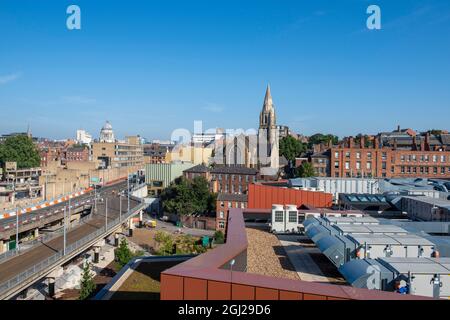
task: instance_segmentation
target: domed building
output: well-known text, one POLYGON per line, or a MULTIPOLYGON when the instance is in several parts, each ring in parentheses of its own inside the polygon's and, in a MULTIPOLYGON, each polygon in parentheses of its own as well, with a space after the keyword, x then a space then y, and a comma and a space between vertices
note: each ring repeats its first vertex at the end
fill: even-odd
POLYGON ((114 143, 115 141, 114 133, 113 130, 112 126, 109 121, 106 121, 105 125, 102 128, 100 132, 100 142, 110 143, 114 143))

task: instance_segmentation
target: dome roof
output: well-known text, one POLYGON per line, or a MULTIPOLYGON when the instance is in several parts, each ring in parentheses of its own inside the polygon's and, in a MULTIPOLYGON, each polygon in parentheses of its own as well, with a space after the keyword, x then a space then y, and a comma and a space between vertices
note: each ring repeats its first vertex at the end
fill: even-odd
POLYGON ((112 126, 108 120, 103 127, 102 130, 112 130, 112 126))

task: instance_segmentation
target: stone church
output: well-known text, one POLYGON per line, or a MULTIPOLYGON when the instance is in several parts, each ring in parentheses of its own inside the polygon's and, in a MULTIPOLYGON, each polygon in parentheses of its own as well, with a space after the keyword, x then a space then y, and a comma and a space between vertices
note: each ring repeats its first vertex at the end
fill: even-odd
POLYGON ((231 135, 226 135, 225 139, 216 144, 215 154, 215 158, 216 165, 237 166, 243 166, 253 168, 257 168, 262 176, 277 176, 279 169, 279 128, 276 124, 276 116, 275 109, 271 95, 270 86, 267 86, 263 105, 259 119, 259 128, 257 132, 243 132, 231 135))

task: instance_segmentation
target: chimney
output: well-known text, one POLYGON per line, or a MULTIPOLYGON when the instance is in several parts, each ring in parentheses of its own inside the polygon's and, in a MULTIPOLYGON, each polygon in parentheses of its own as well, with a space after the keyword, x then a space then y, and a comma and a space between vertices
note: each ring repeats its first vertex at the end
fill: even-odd
POLYGON ((430 151, 430 134, 428 131, 425 136, 425 147, 427 151, 430 151))
POLYGON ((351 135, 348 139, 348 148, 353 148, 354 144, 354 140, 352 136, 351 135))
POLYGON ((365 148, 365 138, 362 134, 360 138, 360 147, 361 149, 365 148))
POLYGON ((425 151, 425 141, 423 137, 421 137, 420 146, 420 151, 425 151))
POLYGON ((415 134, 413 137, 413 141, 412 150, 417 151, 417 140, 415 134))
POLYGON ((397 132, 401 132, 401 128, 399 124, 397 127, 397 132))
POLYGON ((374 149, 379 149, 380 145, 379 141, 379 137, 375 137, 373 140, 374 149))
POLYGON ((397 148, 397 139, 394 139, 393 146, 394 150, 398 149, 397 148))

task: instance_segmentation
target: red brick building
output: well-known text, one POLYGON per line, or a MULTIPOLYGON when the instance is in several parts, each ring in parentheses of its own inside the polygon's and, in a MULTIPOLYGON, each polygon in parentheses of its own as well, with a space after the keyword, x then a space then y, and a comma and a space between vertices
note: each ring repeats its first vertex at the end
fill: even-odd
POLYGON ((88 161, 89 159, 89 149, 86 147, 71 147, 66 150, 65 155, 65 162, 81 162, 88 161))
POLYGON ((353 138, 348 138, 345 144, 330 148, 330 177, 337 177, 407 177, 450 178, 450 150, 446 150, 446 146, 431 145, 431 138, 428 133, 418 144, 415 136, 411 137, 412 144, 408 146, 403 144, 399 145, 395 139, 388 146, 381 146, 380 138, 375 139, 373 146, 366 148, 363 138, 359 144, 355 144, 353 138))

